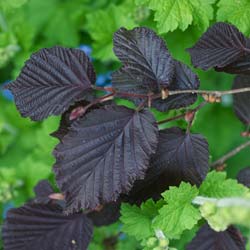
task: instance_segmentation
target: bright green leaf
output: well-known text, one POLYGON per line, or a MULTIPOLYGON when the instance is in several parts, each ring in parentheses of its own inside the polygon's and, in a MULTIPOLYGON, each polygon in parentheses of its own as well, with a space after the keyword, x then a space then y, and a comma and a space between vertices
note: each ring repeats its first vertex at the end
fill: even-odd
POLYGON ((212 4, 216 1, 214 0, 167 0, 169 1, 161 0, 137 0, 135 3, 145 5, 143 4, 148 4, 149 8, 155 11, 155 21, 157 21, 158 33, 166 33, 169 31, 173 31, 178 28, 182 30, 186 30, 189 25, 193 24, 197 25, 199 29, 204 30, 209 26, 209 22, 213 17, 213 11, 212 4))
POLYGON ((159 211, 159 215, 155 219, 153 223, 154 228, 157 230, 159 229, 163 231, 168 238, 179 238, 185 229, 189 229, 189 230, 193 228, 201 217, 200 213, 198 208, 197 208, 192 205, 192 201, 198 194, 198 190, 194 185, 193 187, 188 183, 183 183, 183 181, 179 187, 172 187, 162 195, 167 203, 167 205, 164 205, 159 211))
POLYGON ((123 223, 123 232, 127 233, 129 235, 136 237, 136 239, 141 240, 149 237, 154 234, 154 232, 152 226, 152 220, 158 213, 158 207, 156 203, 153 203, 155 202, 151 199, 141 205, 141 207, 135 206, 137 205, 122 204, 121 211, 121 217, 120 219, 123 223))
POLYGON ((238 183, 237 180, 231 179, 226 179, 226 174, 225 172, 221 172, 211 171, 207 176, 205 180, 200 187, 199 192, 201 196, 217 198, 230 197, 238 197, 246 195, 248 191, 248 189, 241 184, 238 183))
POLYGON ((250 13, 250 1, 248 0, 220 0, 218 4, 219 10, 218 8, 217 17, 217 21, 227 21, 233 24, 238 28, 244 33, 247 35, 250 35, 250 17, 249 19, 250 13))

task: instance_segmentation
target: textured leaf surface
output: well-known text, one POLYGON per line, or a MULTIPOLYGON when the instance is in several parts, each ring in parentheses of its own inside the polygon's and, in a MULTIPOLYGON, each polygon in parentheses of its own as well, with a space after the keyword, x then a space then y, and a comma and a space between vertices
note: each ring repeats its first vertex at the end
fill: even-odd
POLYGON ((246 167, 246 168, 240 170, 237 176, 237 178, 238 182, 248 187, 249 189, 250 187, 250 167, 246 167))
POLYGON ((123 67, 112 75, 113 86, 119 90, 132 90, 137 93, 159 92, 160 87, 168 87, 173 77, 174 62, 167 49, 165 43, 161 38, 157 36, 155 32, 147 28, 142 27, 129 30, 122 28, 114 34, 114 51, 116 55, 122 63, 123 67))
POLYGON ((69 106, 80 99, 84 99, 91 92, 91 84, 95 84, 95 75, 93 67, 87 56, 82 51, 75 49, 67 49, 59 46, 48 49, 43 49, 33 54, 29 60, 26 63, 17 79, 6 87, 14 94, 16 105, 22 116, 29 117, 33 120, 41 120, 51 115, 59 115, 69 108, 69 106))
POLYGON ((158 214, 158 209, 157 205, 154 201, 150 199, 139 207, 135 205, 132 206, 128 204, 123 204, 121 208, 121 214, 122 214, 120 219, 123 224, 123 232, 127 233, 129 235, 134 236, 139 240, 145 239, 153 235, 154 235, 154 231, 152 227, 152 221, 154 217, 158 214))
POLYGON ((245 196, 243 195, 247 193, 247 188, 237 182, 237 180, 231 179, 226 179, 226 174, 225 172, 221 172, 211 171, 207 176, 205 180, 200 187, 199 192, 200 195, 207 197, 217 198, 232 197, 236 197, 245 196))
MULTIPOLYGON (((240 74, 249 75, 250 73, 250 55, 247 54, 238 60, 224 67, 220 68, 215 67, 215 70, 219 72, 224 72, 232 74, 240 74)), ((250 48, 250 46, 247 47, 250 48)))
POLYGON ((205 178, 209 168, 208 164, 209 152, 208 147, 208 143, 202 135, 196 134, 184 133, 180 128, 175 127, 167 129, 160 132, 159 137, 159 141, 158 148, 156 154, 151 161, 153 166, 157 168, 163 169, 171 175, 181 178, 185 181, 188 181, 194 184, 200 184, 204 178, 205 178))
POLYGON ((156 122, 152 114, 147 110, 139 112, 123 107, 107 106, 105 108, 94 110, 72 125, 69 132, 55 149, 54 154, 57 160, 54 168, 58 185, 66 196, 67 208, 67 213, 82 208, 88 208, 93 209, 101 204, 117 200, 120 193, 126 193, 131 189, 133 184, 136 179, 142 179, 149 165, 150 156, 156 151, 158 139, 158 130, 156 122))
MULTIPOLYGON (((244 124, 250 124, 250 92, 243 92, 245 93, 240 93, 233 95, 233 108, 236 115, 244 124)), ((232 88, 232 89, 236 89, 241 88, 250 87, 250 76, 237 76, 234 81, 232 88)))
POLYGON ((216 23, 211 27, 204 33, 196 44, 191 48, 187 49, 191 55, 192 63, 195 67, 198 67, 204 70, 208 70, 209 68, 216 67, 221 68, 226 66, 238 60, 248 53, 245 49, 246 47, 246 39, 242 33, 234 26, 229 24, 223 23, 216 23))
POLYGON ((5 250, 31 250, 35 249, 40 250, 77 250, 79 249, 86 250, 92 235, 92 223, 84 214, 77 214, 69 216, 64 215, 60 206, 54 204, 44 205, 27 204, 20 208, 12 209, 8 212, 7 219, 3 227, 3 237, 5 250))
POLYGON ((223 232, 217 232, 213 231, 207 224, 200 229, 194 239, 188 244, 187 249, 188 250, 230 250, 245 250, 245 243, 243 237, 239 231, 236 228, 232 226, 225 231, 223 232))
POLYGON ((167 204, 162 207, 159 211, 159 215, 155 218, 153 223, 155 230, 160 229, 170 238, 179 238, 184 230, 188 229, 192 229, 193 227, 198 221, 201 217, 200 213, 198 209, 192 205, 192 201, 198 194, 198 189, 194 186, 193 188, 190 184, 182 182, 179 187, 170 187, 169 190, 162 194, 167 204))
MULTIPOLYGON (((187 66, 181 62, 175 61, 175 76, 168 89, 171 90, 199 89, 200 82, 197 75, 187 66)), ((194 94, 179 94, 181 95, 176 95, 170 96, 164 100, 160 98, 153 101, 152 106, 159 110, 163 112, 172 109, 176 109, 188 106, 192 104, 196 101, 198 95, 194 94)))
MULTIPOLYGON (((219 72, 224 72, 232 74, 240 74, 249 75, 250 73, 250 53, 245 53, 245 55, 241 57, 237 60, 230 64, 225 66, 226 67, 220 67, 222 68, 215 67, 215 70, 219 72)), ((249 50, 250 48, 250 39, 246 39, 246 50, 249 50)))

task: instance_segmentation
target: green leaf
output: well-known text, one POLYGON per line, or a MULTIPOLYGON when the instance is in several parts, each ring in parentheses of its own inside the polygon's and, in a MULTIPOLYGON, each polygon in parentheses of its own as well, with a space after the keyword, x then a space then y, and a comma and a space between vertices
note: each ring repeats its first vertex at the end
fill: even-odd
POLYGON ((214 0, 167 0, 169 1, 161 0, 137 0, 136 3, 144 5, 147 4, 149 5, 149 8, 155 11, 155 21, 157 21, 157 27, 159 33, 165 33, 169 31, 173 31, 178 28, 182 30, 186 30, 188 26, 192 24, 197 25, 200 29, 205 30, 209 26, 209 22, 213 17, 213 9, 212 4, 216 1, 214 0))
POLYGON ((188 183, 184 183, 182 182, 179 187, 170 187, 170 189, 164 193, 162 195, 167 203, 167 205, 165 205, 159 210, 159 214, 154 220, 153 225, 156 230, 160 229, 165 233, 166 237, 171 239, 179 238, 183 232, 183 231, 187 229, 191 230, 196 224, 201 217, 200 213, 198 208, 197 208, 192 205, 192 201, 198 194, 198 190, 194 185, 193 187, 188 183))
POLYGON ((250 17, 249 19, 250 13, 250 2, 247 0, 239 0, 241 1, 235 0, 220 0, 218 4, 219 10, 218 8, 217 15, 217 21, 227 21, 233 24, 238 28, 244 33, 247 35, 250 35, 250 17))
POLYGON ((151 236, 152 235, 154 235, 154 231, 152 227, 152 221, 154 217, 158 214, 158 205, 151 199, 141 205, 141 207, 135 206, 137 205, 122 204, 121 209, 121 217, 120 219, 122 223, 123 221, 123 232, 127 233, 129 235, 133 236, 137 239, 140 240, 145 239, 151 236))
POLYGON ((94 12, 87 15, 87 20, 86 27, 91 36, 94 41, 93 45, 93 49, 94 53, 93 56, 98 59, 106 61, 111 60, 117 60, 112 50, 113 46, 112 39, 114 32, 118 30, 120 27, 124 27, 128 29, 131 29, 136 26, 136 24, 133 19, 133 5, 128 4, 120 5, 115 5, 111 4, 107 9, 103 10, 98 10, 94 12))
POLYGON ((248 189, 244 186, 243 185, 238 183, 237 180, 231 179, 226 179, 226 176, 227 177, 225 172, 221 172, 211 171, 207 176, 205 180, 200 187, 199 191, 199 195, 203 196, 216 198, 244 196, 248 193, 248 189))

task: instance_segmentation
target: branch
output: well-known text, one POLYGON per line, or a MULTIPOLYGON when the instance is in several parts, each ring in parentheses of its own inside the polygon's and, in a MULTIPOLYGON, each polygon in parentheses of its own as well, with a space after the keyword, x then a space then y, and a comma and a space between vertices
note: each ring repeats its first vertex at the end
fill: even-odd
POLYGON ((229 159, 234 156, 242 150, 247 147, 250 146, 250 141, 248 141, 246 142, 241 145, 237 147, 220 158, 214 162, 209 165, 214 168, 215 168, 222 165, 229 159))
POLYGON ((169 91, 169 95, 184 94, 184 93, 197 94, 203 94, 212 95, 220 97, 224 95, 235 94, 245 92, 250 92, 250 87, 245 87, 247 88, 243 88, 228 90, 223 91, 211 90, 175 90, 169 91))
POLYGON ((126 92, 122 92, 118 91, 114 88, 110 87, 102 87, 94 86, 93 84, 92 88, 96 90, 104 91, 108 91, 112 92, 114 96, 127 97, 143 98, 147 98, 151 97, 152 100, 155 99, 162 97, 165 100, 168 96, 182 94, 199 94, 203 95, 214 96, 219 98, 225 95, 242 93, 245 92, 250 92, 250 87, 235 89, 221 91, 215 90, 199 90, 193 89, 195 90, 190 89, 182 90, 173 90, 163 91, 160 93, 154 94, 150 93, 146 94, 141 94, 126 92))
POLYGON ((161 124, 177 120, 185 117, 186 113, 182 114, 172 117, 162 120, 156 123, 159 125, 161 125, 161 124))
POLYGON ((157 123, 158 125, 169 122, 177 120, 184 118, 186 118, 186 116, 193 113, 193 115, 191 123, 192 123, 195 113, 198 111, 208 103, 205 101, 201 103, 198 106, 193 109, 191 109, 184 113, 176 116, 165 119, 158 122, 157 123))

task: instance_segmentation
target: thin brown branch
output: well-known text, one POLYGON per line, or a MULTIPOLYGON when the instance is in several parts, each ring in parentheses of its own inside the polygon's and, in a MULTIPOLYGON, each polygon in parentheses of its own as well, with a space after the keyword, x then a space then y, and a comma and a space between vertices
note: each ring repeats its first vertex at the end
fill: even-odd
MULTIPOLYGON (((214 90, 194 90, 190 89, 182 90, 169 90, 168 92, 168 96, 182 94, 199 94, 204 95, 202 94, 209 95, 213 95, 217 97, 220 97, 224 95, 235 94, 246 92, 250 92, 250 87, 244 87, 246 88, 242 88, 227 90, 222 91, 214 90)), ((94 89, 104 91, 108 91, 112 92, 115 96, 126 97, 149 98, 148 97, 150 96, 147 94, 139 94, 127 92, 121 92, 114 89, 116 88, 108 87, 102 87, 92 86, 94 89)), ((158 98, 162 97, 162 93, 156 93, 158 94, 151 95, 152 100, 158 98)), ((167 99, 166 95, 165 97, 164 95, 164 99, 167 99)))
POLYGON ((172 117, 162 120, 156 123, 159 125, 169 122, 174 121, 181 119, 185 117, 186 113, 185 113, 172 117))
POLYGON ((169 91, 169 95, 174 95, 187 93, 194 94, 201 94, 214 95, 220 97, 224 95, 234 94, 246 92, 250 92, 250 87, 248 87, 244 88, 234 89, 222 91, 214 90, 175 90, 169 91))
POLYGON ((229 152, 214 162, 209 165, 213 168, 216 168, 221 166, 229 159, 237 154, 242 150, 249 146, 250 146, 250 141, 247 141, 229 152))
POLYGON ((184 113, 176 116, 165 119, 158 122, 157 121, 158 125, 173 121, 174 121, 185 118, 187 114, 194 113, 195 116, 195 113, 207 104, 207 102, 203 101, 205 102, 200 103, 198 106, 193 109, 191 109, 184 113))

